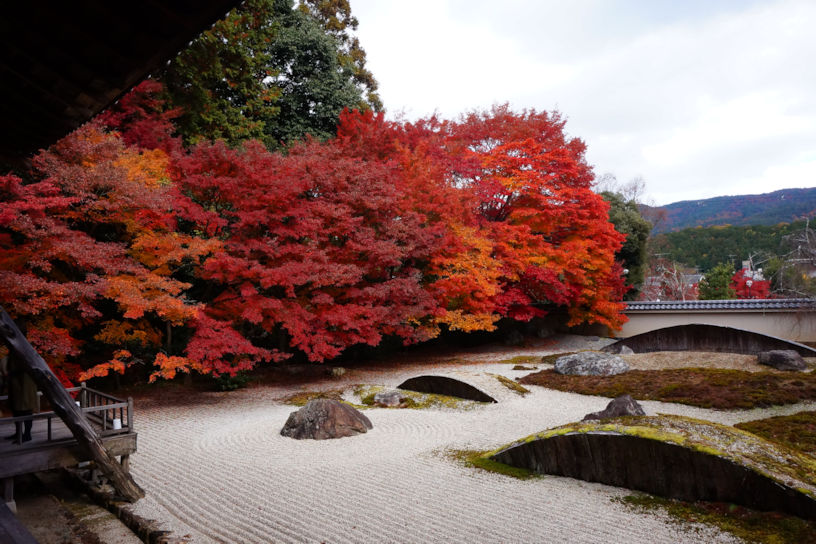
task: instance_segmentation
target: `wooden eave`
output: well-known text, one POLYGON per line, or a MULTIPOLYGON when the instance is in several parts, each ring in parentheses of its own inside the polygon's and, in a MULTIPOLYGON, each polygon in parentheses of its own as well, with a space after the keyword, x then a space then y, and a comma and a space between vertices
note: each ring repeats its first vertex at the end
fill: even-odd
POLYGON ((17 165, 40 149, 53 143, 97 114, 173 57, 193 39, 238 4, 240 0, 144 0, 124 3, 99 0, 75 0, 71 2, 10 2, 4 6, 0 24, 0 162, 17 165))

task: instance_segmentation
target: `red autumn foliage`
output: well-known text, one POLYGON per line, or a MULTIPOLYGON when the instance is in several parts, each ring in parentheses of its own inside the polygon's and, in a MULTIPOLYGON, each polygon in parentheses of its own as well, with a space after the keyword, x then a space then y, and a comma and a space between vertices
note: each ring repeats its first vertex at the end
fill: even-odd
POLYGON ((172 121, 182 114, 180 108, 168 108, 165 101, 161 96, 164 87, 158 81, 148 79, 140 83, 110 108, 99 115, 96 119, 108 128, 119 131, 126 145, 135 146, 143 150, 152 150, 159 149, 168 154, 181 151, 181 138, 173 136, 175 129, 172 121))
POLYGON ((376 345, 384 334, 396 334, 410 341, 424 338, 421 322, 433 309, 433 301, 421 287, 418 263, 427 257, 430 240, 414 214, 399 209, 400 176, 393 164, 365 162, 344 155, 337 146, 312 142, 295 147, 286 156, 269 153, 260 144, 250 143, 242 150, 231 150, 220 144, 200 146, 175 164, 174 179, 189 200, 185 203, 186 219, 202 230, 225 239, 223 250, 207 261, 202 276, 219 293, 208 305, 206 313, 246 330, 283 331, 292 347, 302 350, 312 360, 319 361, 336 356, 348 346, 359 343, 376 345))
POLYGON ((771 285, 769 280, 760 279, 754 278, 755 274, 750 270, 743 268, 735 273, 732 278, 730 286, 734 291, 738 299, 764 299, 769 297, 771 289, 771 285))
POLYGON ((87 364, 82 351, 91 343, 98 354, 110 353, 127 338, 110 332, 129 323, 137 323, 141 339, 159 338, 164 323, 180 325, 195 315, 195 309, 181 297, 186 284, 170 277, 169 265, 174 266, 196 253, 196 248, 174 253, 166 246, 178 247, 187 241, 173 232, 175 224, 168 205, 172 188, 156 179, 157 153, 144 153, 125 147, 118 137, 102 132, 96 124, 88 124, 33 159, 38 181, 27 183, 11 175, 0 179, 0 302, 16 317, 29 322, 29 340, 52 365, 74 376, 87 364), (164 241, 163 247, 150 248, 147 240, 164 241))
POLYGON ((585 161, 583 142, 564 136, 564 121, 556 114, 531 111, 516 113, 503 106, 454 121, 431 118, 411 123, 392 122, 373 112, 343 112, 335 140, 302 142, 283 153, 269 151, 255 141, 234 150, 217 141, 184 151, 172 136, 175 111, 165 108, 158 85, 149 81, 136 88, 102 118, 117 133, 107 133, 94 123, 67 137, 35 160, 36 180, 25 182, 12 176, 0 178, 0 302, 29 321, 32 341, 50 362, 83 379, 123 371, 144 361, 153 363, 150 379, 175 377, 180 371, 232 375, 264 362, 279 361, 298 351, 316 363, 335 357, 355 344, 377 345, 387 335, 413 343, 437 335, 441 329, 492 330, 500 318, 528 320, 557 307, 567 310, 571 323, 596 322, 615 328, 621 324, 623 279, 613 256, 623 240, 607 220, 608 206, 589 189, 593 174, 585 161))
POLYGON ((566 138, 563 132, 564 121, 556 114, 531 111, 513 113, 505 105, 484 113, 470 115, 449 128, 448 148, 461 159, 460 168, 452 173, 459 185, 475 194, 478 225, 494 245, 493 256, 502 263, 501 292, 495 298, 500 315, 525 320, 543 313, 542 305, 564 306, 570 312, 570 324, 597 322, 616 328, 622 323, 620 296, 623 288, 620 271, 614 264, 614 253, 622 244, 622 237, 606 219, 609 207, 600 196, 591 191, 592 173, 584 158, 585 145, 579 140, 566 138))

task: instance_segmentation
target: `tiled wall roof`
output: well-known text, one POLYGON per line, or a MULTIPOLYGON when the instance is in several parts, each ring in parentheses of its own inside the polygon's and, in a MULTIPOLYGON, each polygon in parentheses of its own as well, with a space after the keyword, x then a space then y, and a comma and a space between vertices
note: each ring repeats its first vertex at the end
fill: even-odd
POLYGON ((646 301, 628 302, 625 312, 670 311, 770 311, 806 309, 816 310, 816 300, 802 298, 798 299, 750 299, 716 300, 670 301, 646 301))

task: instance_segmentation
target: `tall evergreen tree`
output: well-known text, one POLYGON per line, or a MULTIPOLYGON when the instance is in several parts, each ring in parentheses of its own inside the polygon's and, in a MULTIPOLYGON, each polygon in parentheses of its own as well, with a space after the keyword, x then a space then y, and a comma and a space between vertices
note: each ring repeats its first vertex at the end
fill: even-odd
POLYGON ((179 133, 187 144, 210 140, 223 140, 231 145, 253 138, 263 138, 265 126, 275 120, 280 109, 276 105, 281 91, 270 82, 276 71, 266 46, 277 38, 279 26, 277 14, 282 6, 276 0, 248 0, 194 40, 170 62, 157 76, 166 88, 170 104, 181 109, 181 115, 176 121, 179 133))
POLYGON ((279 92, 279 98, 276 105, 280 110, 274 121, 266 124, 264 132, 268 147, 290 144, 308 134, 319 139, 325 139, 335 135, 338 118, 343 109, 359 107, 363 102, 361 91, 355 84, 352 66, 340 62, 338 41, 324 30, 320 23, 309 13, 291 8, 291 0, 276 0, 280 10, 277 15, 278 33, 267 45, 266 52, 275 71, 267 80, 279 92))
POLYGON ((360 105, 359 109, 364 110, 370 108, 381 112, 383 108, 380 97, 377 93, 378 85, 373 75, 366 66, 366 53, 362 48, 358 38, 351 33, 357 29, 359 22, 352 14, 349 0, 301 0, 299 9, 308 12, 318 20, 326 32, 338 41, 338 58, 341 66, 351 68, 354 83, 364 95, 365 99, 360 105))
POLYGON ((652 226, 641 214, 637 202, 633 199, 627 199, 622 193, 605 191, 600 194, 610 206, 609 219, 617 231, 626 237, 623 245, 616 254, 616 258, 627 271, 626 278, 626 284, 629 290, 625 296, 626 300, 634 300, 644 280, 647 256, 647 242, 652 226))
POLYGON ((251 138, 261 139, 270 148, 277 148, 310 135, 322 140, 333 135, 340 112, 345 108, 381 108, 373 77, 364 67, 365 54, 350 32, 357 24, 347 6, 338 6, 332 19, 330 6, 296 7, 293 0, 247 0, 197 38, 157 75, 166 88, 170 105, 183 109, 177 121, 179 133, 187 144, 210 140, 223 140, 232 146, 251 138))

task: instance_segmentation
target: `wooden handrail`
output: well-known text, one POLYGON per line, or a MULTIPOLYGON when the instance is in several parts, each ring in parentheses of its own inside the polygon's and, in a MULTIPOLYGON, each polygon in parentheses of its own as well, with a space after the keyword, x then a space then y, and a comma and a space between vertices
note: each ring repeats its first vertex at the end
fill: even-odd
MULTIPOLYGON (((84 407, 78 409, 85 417, 92 420, 100 426, 103 433, 107 436, 111 434, 125 434, 133 432, 133 402, 131 397, 126 401, 84 407), (108 412, 112 410, 115 417, 117 409, 119 411, 120 429, 113 429, 113 423, 114 417, 108 417, 108 412)), ((47 441, 52 441, 52 427, 51 420, 59 417, 54 411, 38 412, 31 415, 15 417, 0 418, 0 423, 14 423, 28 421, 47 420, 47 441)))
POLYGON ((134 502, 144 496, 144 492, 123 467, 105 448, 97 432, 78 409, 74 400, 59 381, 45 361, 31 345, 5 310, 0 305, 0 338, 9 349, 10 353, 18 359, 29 374, 39 389, 44 391, 52 407, 75 437, 80 448, 84 454, 91 457, 109 480, 116 491, 127 501, 134 502))

